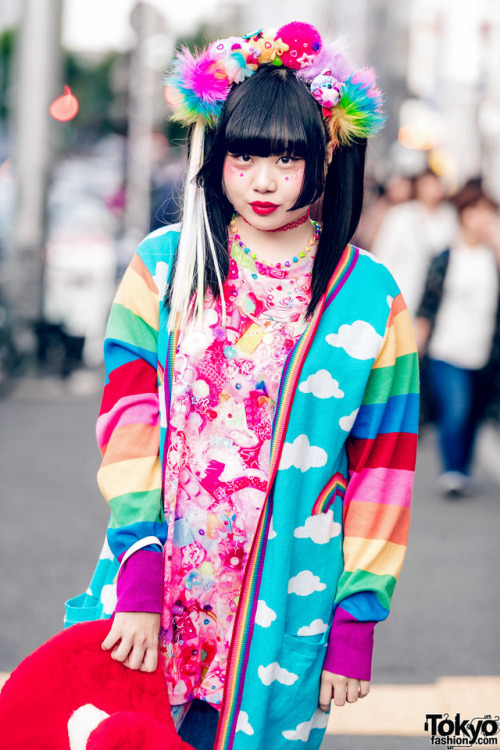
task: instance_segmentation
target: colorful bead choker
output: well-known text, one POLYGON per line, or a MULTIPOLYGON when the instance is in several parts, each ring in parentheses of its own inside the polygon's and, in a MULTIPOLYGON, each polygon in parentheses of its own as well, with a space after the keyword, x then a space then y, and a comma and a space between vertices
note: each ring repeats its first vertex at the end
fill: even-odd
MULTIPOLYGON (((310 239, 308 243, 298 255, 293 257, 291 261, 287 260, 282 263, 270 264, 264 261, 243 242, 238 232, 236 220, 236 215, 234 213, 230 222, 230 227, 234 237, 234 240, 243 251, 253 259, 265 266, 277 268, 278 269, 291 267, 293 263, 297 263, 301 259, 305 258, 307 253, 310 253, 317 243, 320 235, 321 229, 318 223, 314 221, 313 222, 315 230, 314 237, 310 239)), ((315 256, 311 256, 313 259, 315 256)))
MULTIPOLYGON (((296 228, 300 226, 306 222, 309 217, 309 209, 303 216, 296 220, 288 223, 280 227, 274 229, 262 230, 270 233, 274 232, 287 231, 291 229, 296 228)), ((246 224, 251 224, 243 217, 242 217, 246 224)), ((233 214, 233 219, 235 216, 233 214)))

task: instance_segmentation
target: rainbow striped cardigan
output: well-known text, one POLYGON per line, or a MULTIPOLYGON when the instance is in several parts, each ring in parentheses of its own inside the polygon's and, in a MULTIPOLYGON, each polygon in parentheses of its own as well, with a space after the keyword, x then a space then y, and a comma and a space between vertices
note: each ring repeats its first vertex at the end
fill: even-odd
MULTIPOLYGON (((349 676, 369 680, 374 623, 386 618, 406 547, 418 426, 418 362, 410 319, 400 292, 386 268, 368 253, 348 245, 310 322, 284 365, 273 424, 268 488, 245 574, 229 657, 224 695, 216 743, 217 750, 279 750, 299 741, 301 748, 319 748, 329 717, 317 708, 321 668, 349 676)), ((97 432, 104 459, 99 474, 99 484, 112 509, 108 545, 119 560, 135 541, 154 535, 163 541, 174 510, 162 508, 162 476, 168 431, 169 393, 177 335, 167 333, 167 310, 162 302, 179 234, 178 225, 156 231, 142 242, 121 284, 110 315, 105 344, 107 378, 97 432)), ((143 580, 144 611, 161 574, 161 549, 153 544, 131 555, 124 570, 133 587, 143 580)))

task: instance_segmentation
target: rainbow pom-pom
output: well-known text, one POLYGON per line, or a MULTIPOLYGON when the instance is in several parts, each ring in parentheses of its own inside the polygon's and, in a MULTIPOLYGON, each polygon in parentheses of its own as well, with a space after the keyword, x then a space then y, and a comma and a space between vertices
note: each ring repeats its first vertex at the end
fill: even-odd
POLYGON ((379 133, 386 121, 386 117, 383 111, 383 95, 376 85, 376 79, 374 70, 370 68, 364 68, 352 75, 343 85, 340 99, 337 106, 331 111, 331 115, 328 119, 328 124, 333 143, 347 145, 355 138, 364 139, 379 133))
POLYGON ((230 89, 231 83, 222 64, 221 59, 208 48, 203 51, 195 57, 187 48, 183 48, 177 54, 170 73, 165 80, 167 101, 175 108, 172 119, 188 125, 200 120, 210 127, 215 127, 218 121, 222 107, 230 89))

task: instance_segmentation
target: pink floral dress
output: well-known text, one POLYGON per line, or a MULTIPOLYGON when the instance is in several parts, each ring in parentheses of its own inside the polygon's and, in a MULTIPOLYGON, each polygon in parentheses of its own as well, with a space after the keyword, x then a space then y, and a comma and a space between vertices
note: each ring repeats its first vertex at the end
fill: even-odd
POLYGON ((278 270, 254 261, 234 243, 231 248, 230 271, 224 286, 227 325, 223 328, 221 301, 207 294, 202 331, 191 325, 181 336, 175 358, 165 482, 165 512, 170 532, 165 549, 165 589, 160 644, 171 706, 178 706, 199 697, 219 708, 222 698, 227 658, 243 575, 265 493, 268 478, 271 425, 284 360, 307 325, 304 316, 310 297, 312 257, 278 270))

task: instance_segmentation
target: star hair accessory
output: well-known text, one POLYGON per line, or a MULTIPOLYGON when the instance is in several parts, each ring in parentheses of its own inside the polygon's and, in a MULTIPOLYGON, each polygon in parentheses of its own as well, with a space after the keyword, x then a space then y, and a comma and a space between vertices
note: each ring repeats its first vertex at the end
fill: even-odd
POLYGON ((305 83, 320 106, 332 142, 335 146, 348 144, 357 138, 366 138, 378 134, 386 120, 383 110, 384 97, 376 84, 375 72, 370 68, 354 70, 347 58, 340 42, 324 42, 315 27, 301 22, 291 22, 276 30, 259 30, 246 36, 218 40, 194 55, 186 47, 179 50, 166 79, 166 97, 173 110, 172 119, 190 125, 197 123, 210 128, 216 127, 224 103, 232 87, 241 83, 263 65, 285 66, 296 71, 296 76, 305 83))

